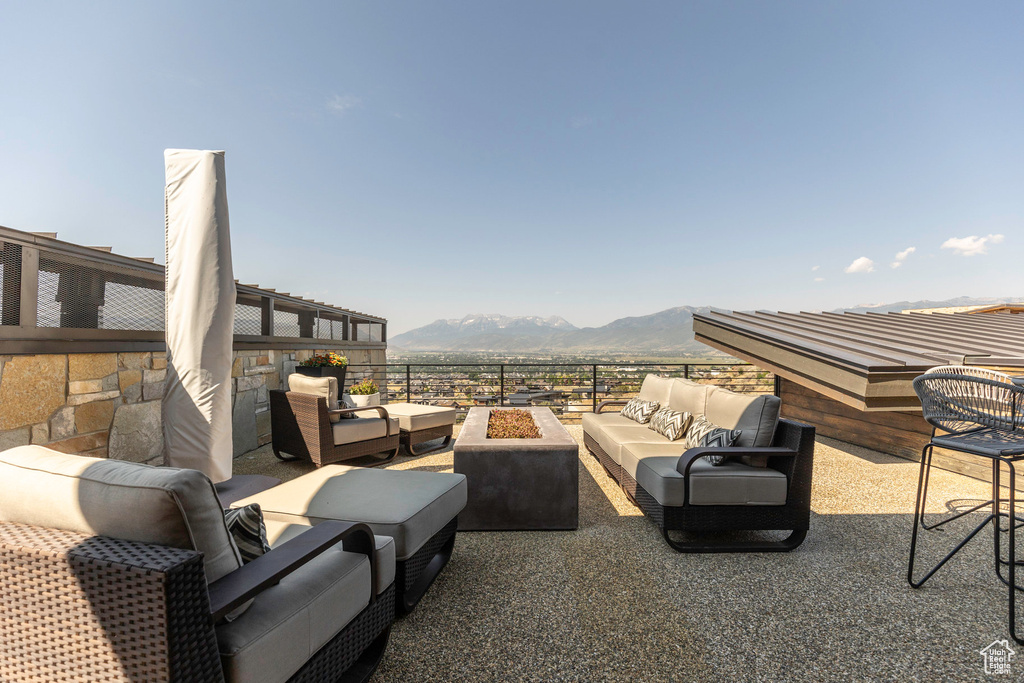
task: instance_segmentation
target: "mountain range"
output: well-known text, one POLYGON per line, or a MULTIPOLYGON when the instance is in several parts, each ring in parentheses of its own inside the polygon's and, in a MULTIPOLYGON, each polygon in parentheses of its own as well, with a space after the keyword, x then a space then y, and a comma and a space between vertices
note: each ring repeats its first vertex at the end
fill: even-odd
MULTIPOLYGON (((693 313, 706 313, 714 309, 706 306, 680 306, 648 315, 622 318, 600 327, 578 328, 559 316, 544 318, 533 316, 517 317, 492 314, 468 315, 461 319, 438 320, 427 325, 389 338, 388 346, 394 352, 470 352, 571 354, 578 353, 632 354, 705 357, 725 355, 693 340, 693 313)), ((906 301, 887 304, 865 304, 848 308, 835 309, 835 312, 886 312, 910 309, 979 305, 1024 301, 1021 297, 997 298, 959 297, 942 301, 906 301)))

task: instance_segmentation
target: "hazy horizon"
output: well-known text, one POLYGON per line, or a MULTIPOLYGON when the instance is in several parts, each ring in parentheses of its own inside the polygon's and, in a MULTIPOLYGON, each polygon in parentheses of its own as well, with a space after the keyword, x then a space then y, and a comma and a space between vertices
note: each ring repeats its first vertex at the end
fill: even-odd
POLYGON ((225 149, 236 278, 388 318, 393 334, 475 312, 562 317, 584 328, 687 304, 733 309, 826 310, 866 303, 1011 295, 1019 288, 1024 188, 1024 4, 1005 2, 968 5, 930 2, 822 4, 808 1, 784 4, 724 3, 376 3, 240 4, 8 3, 0 52, 8 67, 0 75, 0 225, 27 231, 53 231, 72 243, 111 245, 118 254, 161 257, 163 250, 163 149, 175 147, 225 149))

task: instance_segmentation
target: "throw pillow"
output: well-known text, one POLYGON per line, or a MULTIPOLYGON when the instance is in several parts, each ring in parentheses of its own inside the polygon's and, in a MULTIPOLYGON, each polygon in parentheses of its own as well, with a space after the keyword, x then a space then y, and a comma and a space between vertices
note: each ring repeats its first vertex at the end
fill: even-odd
POLYGON ((642 424, 648 423, 659 407, 658 401, 647 401, 637 398, 633 398, 624 406, 620 412, 622 416, 642 424))
MULTIPOLYGON (((722 428, 709 421, 703 416, 698 416, 686 434, 686 448, 725 448, 732 447, 740 435, 740 430, 730 430, 722 428)), ((704 456, 707 461, 714 465, 720 465, 728 461, 729 456, 716 454, 704 456)))
POLYGON ((684 411, 675 411, 667 407, 659 410, 654 414, 650 421, 649 428, 668 438, 671 442, 677 440, 686 434, 693 420, 691 413, 684 411))
POLYGON ((244 565, 270 551, 266 529, 260 506, 254 503, 243 507, 224 510, 225 521, 227 528, 239 550, 244 565))

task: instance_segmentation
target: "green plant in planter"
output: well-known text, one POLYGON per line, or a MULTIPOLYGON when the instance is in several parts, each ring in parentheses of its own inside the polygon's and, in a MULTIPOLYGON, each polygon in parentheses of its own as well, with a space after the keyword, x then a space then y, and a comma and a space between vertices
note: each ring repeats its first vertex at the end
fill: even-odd
POLYGON ((357 384, 353 385, 349 390, 349 395, 370 395, 378 393, 379 389, 377 384, 370 379, 366 378, 357 384))
POLYGON ((298 365, 305 367, 346 367, 349 363, 347 357, 334 352, 330 352, 322 355, 315 355, 305 360, 301 361, 298 365))

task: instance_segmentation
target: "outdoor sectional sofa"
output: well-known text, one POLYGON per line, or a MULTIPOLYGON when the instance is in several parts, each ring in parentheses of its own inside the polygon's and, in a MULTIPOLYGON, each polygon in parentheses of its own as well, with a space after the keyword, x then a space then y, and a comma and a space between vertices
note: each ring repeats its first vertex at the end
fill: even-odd
POLYGON ((778 417, 780 401, 774 396, 740 394, 725 389, 681 379, 647 375, 638 398, 699 416, 722 428, 741 431, 735 446, 728 448, 686 448, 682 439, 672 441, 645 425, 605 408, 626 403, 620 400, 603 402, 594 413, 583 414, 584 444, 637 505, 657 524, 669 546, 680 552, 790 551, 801 544, 808 531, 815 429, 811 426, 778 417), (790 531, 783 540, 766 540, 759 533, 755 539, 721 532, 790 531), (725 454, 728 461, 714 466, 704 457, 725 454), (697 538, 673 539, 669 532, 684 532, 697 538))

